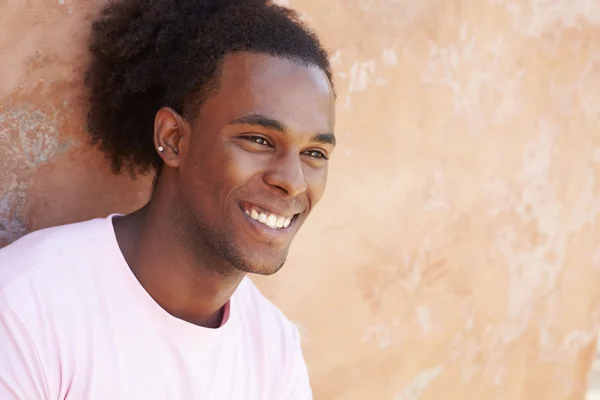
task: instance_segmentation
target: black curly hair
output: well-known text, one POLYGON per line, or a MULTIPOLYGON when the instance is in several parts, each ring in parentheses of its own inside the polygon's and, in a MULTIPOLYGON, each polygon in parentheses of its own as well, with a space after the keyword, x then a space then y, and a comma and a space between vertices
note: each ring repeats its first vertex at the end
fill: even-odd
POLYGON ((226 54, 242 51, 258 52, 289 59, 322 69, 333 84, 328 56, 315 34, 302 23, 294 11, 263 0, 117 0, 108 4, 93 24, 90 49, 92 57, 85 79, 89 94, 88 128, 94 144, 106 153, 111 163, 113 172, 118 174, 125 167, 133 176, 153 169, 159 171, 163 162, 154 149, 153 138, 154 117, 161 107, 168 106, 186 118, 193 118, 203 101, 218 89, 220 63, 226 54))

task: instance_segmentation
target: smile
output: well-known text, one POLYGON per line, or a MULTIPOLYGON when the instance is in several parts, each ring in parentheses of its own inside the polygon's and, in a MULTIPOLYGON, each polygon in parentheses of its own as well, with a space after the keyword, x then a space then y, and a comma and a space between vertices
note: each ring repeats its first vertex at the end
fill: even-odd
POLYGON ((298 214, 288 215, 279 215, 275 213, 263 209, 257 206, 251 205, 246 203, 242 207, 243 211, 252 219, 257 222, 263 224, 272 229, 284 229, 290 226, 294 218, 298 214))

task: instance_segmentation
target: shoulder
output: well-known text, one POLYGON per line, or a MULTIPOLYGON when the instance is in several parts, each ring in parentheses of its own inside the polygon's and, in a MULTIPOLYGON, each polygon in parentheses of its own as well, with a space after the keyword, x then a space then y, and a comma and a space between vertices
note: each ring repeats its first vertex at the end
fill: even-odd
POLYGON ((74 264, 67 261, 80 254, 86 253, 88 248, 94 245, 102 234, 106 219, 94 219, 87 221, 43 229, 28 234, 0 250, 0 301, 8 291, 13 286, 46 274, 48 269, 52 269, 51 274, 57 273, 56 269, 74 264))
POLYGON ((271 369, 273 376, 273 381, 277 382, 277 398, 307 400, 312 399, 312 393, 310 385, 307 367, 303 356, 300 333, 296 325, 285 316, 272 302, 268 300, 247 277, 240 286, 238 304, 243 303, 240 307, 242 311, 240 316, 243 322, 244 336, 253 340, 252 346, 261 352, 260 359, 265 360, 271 369))
POLYGON ((236 294, 239 306, 243 312, 242 318, 248 320, 248 322, 253 321, 254 326, 259 326, 262 330, 263 334, 271 336, 281 336, 285 339, 293 340, 297 340, 298 330, 295 324, 278 308, 268 299, 264 296, 250 279, 247 276, 240 285, 239 290, 236 294))

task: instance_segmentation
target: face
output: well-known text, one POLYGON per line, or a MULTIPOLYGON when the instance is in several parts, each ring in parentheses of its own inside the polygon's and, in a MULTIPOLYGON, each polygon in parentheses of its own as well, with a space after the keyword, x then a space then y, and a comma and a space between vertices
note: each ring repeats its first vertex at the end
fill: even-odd
POLYGON ((218 91, 204 102, 195 119, 179 129, 178 135, 156 139, 166 141, 168 149, 177 146, 176 160, 171 171, 176 181, 177 201, 185 231, 198 252, 211 255, 238 270, 265 275, 274 273, 284 264, 292 239, 322 196, 326 185, 329 159, 335 147, 334 126, 334 97, 327 75, 317 67, 308 67, 286 59, 244 52, 226 56, 222 65, 218 91))

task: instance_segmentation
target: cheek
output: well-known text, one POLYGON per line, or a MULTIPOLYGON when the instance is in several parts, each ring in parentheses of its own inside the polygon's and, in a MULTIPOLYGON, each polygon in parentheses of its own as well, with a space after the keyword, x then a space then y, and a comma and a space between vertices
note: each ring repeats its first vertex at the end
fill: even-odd
POLYGON ((193 187, 189 189, 193 194, 198 204, 204 207, 210 207, 214 210, 223 210, 233 206, 232 198, 237 190, 246 184, 256 168, 256 159, 252 164, 251 154, 232 147, 224 146, 219 151, 205 152, 196 155, 195 159, 189 161, 186 173, 184 185, 188 184, 193 187))
POLYGON ((180 183, 180 190, 186 194, 186 200, 193 209, 202 214, 210 214, 215 203, 218 203, 220 194, 223 189, 223 181, 220 174, 223 170, 218 168, 210 158, 196 155, 187 159, 180 169, 181 182, 180 183))
POLYGON ((327 166, 323 166, 325 167, 315 169, 308 167, 305 171, 305 175, 307 183, 308 193, 312 205, 315 205, 322 197, 325 191, 327 180, 328 175, 328 171, 327 166))

